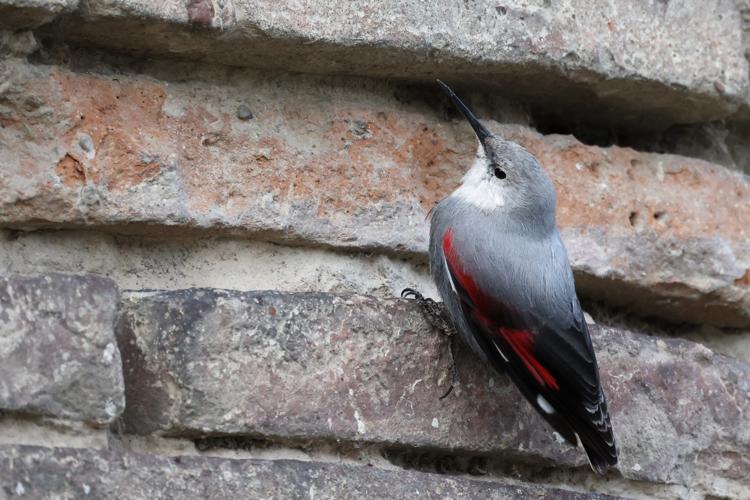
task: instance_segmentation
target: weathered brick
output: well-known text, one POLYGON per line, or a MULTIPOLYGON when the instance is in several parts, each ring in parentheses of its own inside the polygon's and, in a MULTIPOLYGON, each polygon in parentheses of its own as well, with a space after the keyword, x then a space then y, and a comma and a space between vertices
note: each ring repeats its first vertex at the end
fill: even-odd
POLYGON ((2 60, 9 58, 19 58, 27 56, 39 48, 39 44, 31 31, 26 30, 12 31, 0 29, 0 78, 7 81, 9 74, 8 67, 2 63, 2 60))
POLYGON ((502 5, 488 1, 458 3, 447 0, 426 3, 414 0, 365 1, 329 0, 288 4, 271 0, 215 1, 189 1, 99 0, 83 2, 76 16, 67 17, 49 29, 51 34, 74 42, 99 45, 150 55, 154 53, 225 63, 305 72, 336 73, 432 80, 437 74, 454 80, 493 85, 500 93, 528 100, 541 112, 564 118, 624 124, 641 128, 719 119, 732 113, 748 90, 748 75, 738 9, 731 0, 688 0, 677 3, 642 2, 614 3, 606 9, 595 9, 588 0, 502 5))
POLYGON ((403 470, 388 470, 360 465, 308 462, 289 460, 227 459, 195 456, 169 457, 122 451, 98 451, 63 448, 47 448, 24 446, 0 446, 0 498, 5 494, 31 498, 89 498, 108 499, 131 498, 143 499, 200 498, 225 499, 248 498, 366 498, 370 499, 403 498, 435 499, 454 498, 517 499, 598 499, 615 498, 605 495, 575 492, 541 485, 533 485, 515 482, 483 481, 403 470))
MULTIPOLYGON (((105 227, 121 232, 201 229, 285 242, 424 256, 427 237, 425 215, 434 203, 456 186, 474 152, 474 139, 464 121, 447 121, 437 114, 441 101, 403 103, 390 97, 394 87, 351 79, 327 80, 297 75, 277 75, 269 82, 262 73, 246 72, 226 79, 221 68, 210 69, 188 83, 170 80, 187 68, 153 66, 144 74, 110 76, 75 72, 65 69, 7 63, 11 69, 2 118, 0 159, 7 174, 0 180, 0 225, 19 228, 84 226, 105 227), (235 115, 242 105, 252 108, 253 120, 242 120, 235 115)), ((675 156, 641 153, 627 148, 586 146, 567 136, 543 136, 520 126, 502 126, 490 121, 491 127, 518 141, 540 157, 558 187, 558 217, 581 288, 587 295, 667 318, 732 326, 750 325, 750 246, 748 242, 750 183, 747 176, 698 160, 675 156)))
POLYGON ((585 146, 570 136, 544 136, 519 128, 499 127, 504 134, 531 150, 548 170, 558 190, 558 219, 576 276, 578 288, 588 296, 627 306, 638 312, 694 322, 704 322, 727 326, 748 326, 750 318, 750 177, 704 161, 672 155, 641 153, 629 148, 585 146))
POLYGON ((38 26, 51 21, 58 16, 64 13, 70 12, 77 8, 79 0, 0 0, 0 28, 20 29, 37 27, 38 26))
POLYGON ((114 327, 119 294, 112 280, 90 276, 74 276, 51 274, 31 277, 19 276, 0 277, 0 409, 99 423, 109 423, 122 412, 125 403, 121 361, 114 333, 114 327))
MULTIPOLYGON (((438 399, 447 387, 449 375, 446 339, 429 328, 414 303, 401 300, 379 300, 358 296, 338 296, 318 293, 236 292, 205 289, 127 294, 117 330, 127 384, 127 407, 121 420, 128 432, 189 436, 212 435, 246 435, 288 439, 339 440, 382 444, 398 448, 451 450, 459 453, 490 454, 524 462, 553 463, 562 466, 586 466, 583 453, 557 441, 546 426, 505 377, 494 375, 468 352, 461 352, 458 362, 460 384, 449 398, 438 399)), ((731 495, 748 491, 747 457, 750 452, 750 429, 743 423, 750 408, 750 365, 713 353, 698 344, 677 340, 662 340, 608 328, 594 327, 592 332, 621 454, 620 471, 625 478, 684 485, 714 494, 731 495)))

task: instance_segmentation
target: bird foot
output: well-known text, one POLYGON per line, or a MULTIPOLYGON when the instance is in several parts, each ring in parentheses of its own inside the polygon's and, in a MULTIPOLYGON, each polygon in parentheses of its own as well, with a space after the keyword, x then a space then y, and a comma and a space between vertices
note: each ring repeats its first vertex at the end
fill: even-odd
POLYGON ((429 298, 425 298, 422 294, 415 290, 410 288, 405 288, 401 294, 401 298, 406 298, 413 297, 421 309, 424 316, 433 327, 449 338, 448 344, 450 360, 451 382, 448 390, 438 399, 443 400, 453 391, 454 387, 458 380, 455 358, 455 346, 456 332, 452 324, 448 318, 443 304, 435 301, 429 298))
POLYGON ((429 298, 425 298, 421 293, 411 288, 405 288, 401 293, 401 298, 408 298, 413 297, 421 309, 424 316, 431 325, 445 335, 451 337, 456 333, 454 328, 446 313, 444 305, 429 298))
POLYGON ((455 385, 458 381, 457 367, 455 359, 455 342, 456 336, 452 334, 449 338, 449 345, 448 343, 449 350, 450 362, 451 380, 450 385, 446 392, 439 397, 439 401, 445 399, 453 390, 455 385))

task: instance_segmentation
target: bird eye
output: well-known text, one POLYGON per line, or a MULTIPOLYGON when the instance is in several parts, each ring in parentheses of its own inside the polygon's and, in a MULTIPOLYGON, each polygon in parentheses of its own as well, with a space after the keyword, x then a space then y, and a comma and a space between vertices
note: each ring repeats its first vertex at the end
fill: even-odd
POLYGON ((506 177, 506 173, 501 169, 497 167, 494 170, 494 174, 496 178, 501 179, 505 179, 506 177))

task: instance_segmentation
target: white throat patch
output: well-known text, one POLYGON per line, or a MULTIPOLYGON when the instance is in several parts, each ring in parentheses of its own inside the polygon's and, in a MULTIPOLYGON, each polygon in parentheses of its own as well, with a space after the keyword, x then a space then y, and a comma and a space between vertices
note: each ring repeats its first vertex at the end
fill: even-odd
POLYGON ((485 212, 489 212, 497 208, 505 205, 505 198, 503 194, 503 190, 494 177, 488 170, 487 160, 483 153, 478 156, 473 165, 463 178, 461 186, 453 192, 451 196, 457 197, 463 201, 472 205, 485 212))

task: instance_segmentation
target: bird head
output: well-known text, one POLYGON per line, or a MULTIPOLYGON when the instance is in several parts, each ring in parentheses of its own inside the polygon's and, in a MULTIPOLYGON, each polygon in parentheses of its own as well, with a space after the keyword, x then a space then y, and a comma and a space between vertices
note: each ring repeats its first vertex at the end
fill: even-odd
POLYGON ((554 217, 556 198, 554 186, 536 158, 521 146, 491 133, 487 128, 446 84, 439 80, 438 82, 454 104, 462 113, 474 130, 479 143, 475 160, 472 166, 464 176, 461 185, 452 195, 485 213, 505 214, 526 219, 520 222, 530 224, 537 220, 554 228, 554 217))

